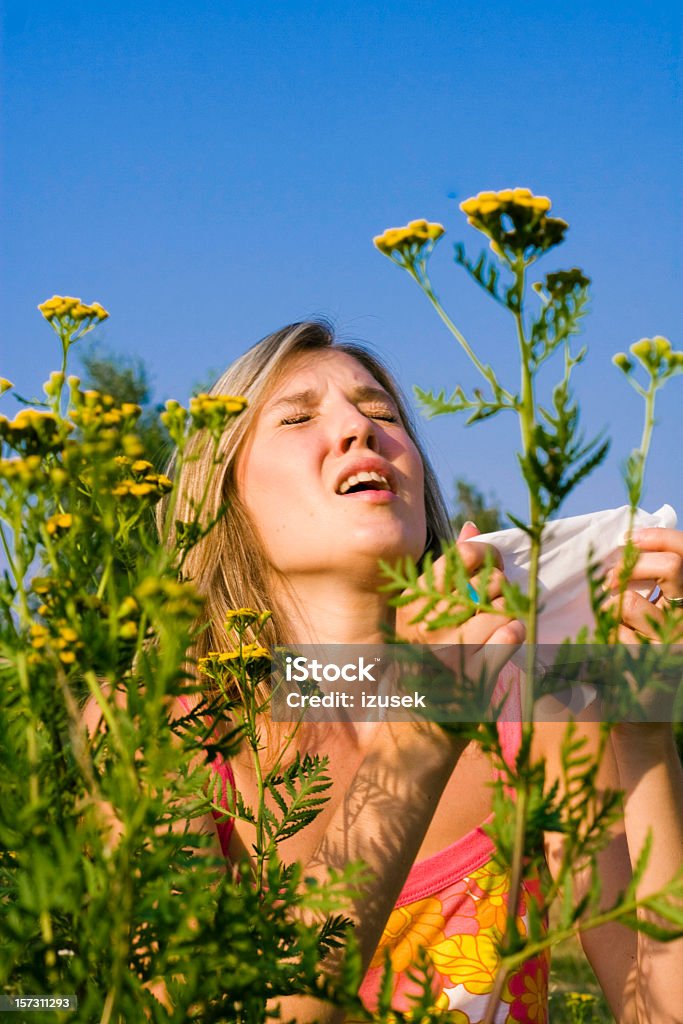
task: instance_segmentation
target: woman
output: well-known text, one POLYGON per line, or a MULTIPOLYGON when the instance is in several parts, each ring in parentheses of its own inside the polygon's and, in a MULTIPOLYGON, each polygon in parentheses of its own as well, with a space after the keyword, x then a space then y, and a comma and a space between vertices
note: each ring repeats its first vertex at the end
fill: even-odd
MULTIPOLYGON (((187 571, 206 596, 205 627, 194 655, 233 646, 222 625, 229 609, 248 606, 274 611, 261 643, 381 644, 387 626, 405 641, 445 645, 466 644, 471 670, 484 653, 497 672, 524 638, 524 627, 504 614, 479 613, 462 626, 427 633, 423 625, 411 625, 415 607, 393 610, 382 592, 378 561, 440 553, 440 541, 450 536, 444 505, 395 383, 378 361, 360 348, 335 342, 330 328, 320 323, 301 323, 266 338, 235 363, 215 385, 213 394, 244 394, 250 405, 222 437, 220 473, 210 481, 207 516, 229 502, 226 516, 188 558, 187 571)), ((483 1019, 495 969, 494 941, 505 921, 506 881, 494 867, 492 845, 479 827, 491 812, 492 765, 480 750, 434 723, 327 723, 323 732, 307 726, 301 742, 330 755, 331 797, 314 823, 282 844, 282 857, 303 862, 307 873, 324 877, 328 867, 362 858, 372 870, 372 880, 351 912, 367 975, 361 995, 372 1006, 383 949, 388 949, 397 974, 395 1005, 403 1008, 412 984, 405 973, 418 946, 426 947, 436 970, 435 1002, 461 1024, 483 1019), (476 982, 463 966, 475 959, 476 982)), ((633 862, 655 822, 652 853, 639 889, 645 895, 670 879, 683 863, 683 781, 669 726, 615 727, 599 783, 625 790, 624 830, 614 836, 599 860, 606 903, 628 883, 633 862)), ((585 934, 582 941, 618 1022, 680 1022, 683 997, 680 942, 664 946, 615 924, 585 934)), ((663 600, 683 596, 683 534, 674 531, 646 530, 638 541, 644 553, 633 576, 659 579, 663 600)), ((547 964, 543 958, 509 981, 495 1021, 545 1021, 547 964)), ((208 454, 186 464, 177 517, 187 519, 209 480, 208 454)), ((651 618, 662 612, 636 594, 623 605, 622 640, 652 634, 651 618)), ((241 821, 218 828, 224 851, 232 862, 248 855, 253 839, 248 825, 241 821)), ((338 1012, 304 998, 283 999, 283 1013, 298 1020, 340 1020, 338 1012)), ((559 725, 536 728, 537 755, 547 758, 549 779, 558 776, 559 725)), ((250 758, 235 757, 229 779, 250 805, 256 800, 256 782, 250 758)), ((478 531, 468 523, 457 541, 468 571, 474 577, 484 558, 484 544, 468 542, 478 531)), ((504 750, 513 757, 520 727, 511 722, 500 726, 504 750)), ((545 849, 551 871, 561 858, 561 836, 549 835, 545 849)), ((488 587, 495 606, 502 609, 499 571, 488 587)), ((524 891, 518 913, 522 915, 534 893, 524 891)), ((592 745, 598 743, 594 726, 584 727, 592 745)), ((576 899, 588 879, 578 876, 576 899)))

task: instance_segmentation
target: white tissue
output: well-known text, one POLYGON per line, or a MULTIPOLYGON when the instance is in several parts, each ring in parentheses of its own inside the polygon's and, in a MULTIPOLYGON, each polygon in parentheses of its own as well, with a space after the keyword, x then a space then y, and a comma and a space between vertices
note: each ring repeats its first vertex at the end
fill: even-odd
MULTIPOLYGON (((553 644, 575 638, 582 627, 587 626, 591 631, 594 624, 588 585, 587 568, 591 558, 606 569, 615 564, 621 556, 629 519, 629 506, 551 521, 544 531, 538 578, 540 606, 538 625, 538 644, 553 644)), ((470 539, 493 544, 501 553, 507 578, 527 591, 528 583, 530 540, 519 527, 476 536, 470 539)), ((652 514, 638 508, 635 518, 635 528, 653 527, 676 528, 677 516, 672 506, 664 505, 652 514)), ((654 581, 648 585, 639 584, 636 590, 648 597, 654 586, 654 581)))

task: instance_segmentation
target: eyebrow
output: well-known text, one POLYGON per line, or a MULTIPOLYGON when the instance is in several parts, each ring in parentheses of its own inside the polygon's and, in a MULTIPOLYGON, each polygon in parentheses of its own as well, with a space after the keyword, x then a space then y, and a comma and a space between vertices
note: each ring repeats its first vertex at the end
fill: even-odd
MULTIPOLYGON (((378 400, 390 403, 398 412, 398 406, 387 391, 379 386, 365 385, 358 385, 351 391, 351 398, 355 403, 372 400, 378 400)), ((271 404, 271 409, 275 410, 283 406, 290 407, 294 406, 303 407, 314 405, 318 398, 318 392, 314 389, 307 389, 281 397, 271 404)))

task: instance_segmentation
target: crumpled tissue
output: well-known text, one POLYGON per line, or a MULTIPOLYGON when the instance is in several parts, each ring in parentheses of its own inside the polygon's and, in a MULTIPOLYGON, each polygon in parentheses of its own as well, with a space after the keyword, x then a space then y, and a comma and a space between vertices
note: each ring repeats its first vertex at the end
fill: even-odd
MULTIPOLYGON (((630 512, 629 505, 617 508, 551 521, 544 530, 538 577, 539 593, 538 644, 557 644, 566 639, 574 639, 582 627, 587 626, 591 630, 594 624, 587 573, 590 558, 604 569, 610 568, 620 560, 624 547, 630 512)), ((530 543, 528 535, 518 527, 479 535, 470 540, 493 544, 499 551, 503 559, 505 576, 511 581, 528 590, 530 543)), ((675 528, 677 521, 676 511, 666 504, 652 514, 638 508, 634 523, 635 528, 658 527, 675 528)), ((655 582, 640 581, 630 586, 647 598, 655 588, 655 582)))

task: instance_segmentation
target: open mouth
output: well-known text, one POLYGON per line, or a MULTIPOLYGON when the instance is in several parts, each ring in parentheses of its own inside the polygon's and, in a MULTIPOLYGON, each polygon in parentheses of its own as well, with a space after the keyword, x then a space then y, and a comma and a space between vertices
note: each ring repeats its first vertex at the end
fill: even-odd
POLYGON ((366 491, 388 491, 393 493, 390 483, 385 476, 375 471, 362 471, 351 475, 341 482, 336 492, 341 495, 346 495, 358 493, 366 491))

